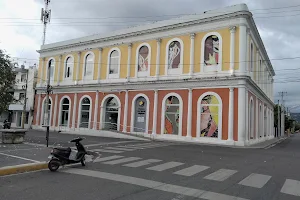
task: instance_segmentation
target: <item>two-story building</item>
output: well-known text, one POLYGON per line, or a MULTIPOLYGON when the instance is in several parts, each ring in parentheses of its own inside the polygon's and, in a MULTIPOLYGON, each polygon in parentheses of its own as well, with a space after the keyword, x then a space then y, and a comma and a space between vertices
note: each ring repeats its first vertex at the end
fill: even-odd
POLYGON ((46 84, 47 73, 50 73, 50 81, 54 91, 50 96, 49 104, 51 129, 74 131, 112 129, 129 133, 138 133, 164 139, 180 140, 218 144, 239 145, 249 145, 273 138, 273 78, 275 74, 263 43, 251 14, 245 4, 241 4, 217 10, 204 12, 203 14, 191 15, 129 28, 108 34, 95 35, 41 46, 40 53, 39 81, 37 88, 34 123, 36 128, 40 128, 44 124, 45 98, 44 92, 46 84))

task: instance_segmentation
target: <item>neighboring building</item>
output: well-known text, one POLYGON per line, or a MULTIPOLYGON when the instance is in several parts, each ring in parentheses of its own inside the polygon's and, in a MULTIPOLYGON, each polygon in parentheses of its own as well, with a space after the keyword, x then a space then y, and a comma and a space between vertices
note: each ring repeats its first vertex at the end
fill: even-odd
POLYGON ((11 123, 11 126, 19 128, 22 127, 22 113, 24 108, 25 98, 25 93, 27 93, 26 96, 27 100, 26 107, 26 111, 24 119, 24 128, 30 128, 32 124, 33 116, 34 101, 35 93, 35 89, 36 81, 35 76, 37 71, 35 66, 30 67, 26 70, 23 64, 20 68, 13 68, 16 73, 16 78, 15 80, 16 82, 14 86, 14 102, 12 102, 9 106, 9 113, 8 118, 11 123), (26 82, 27 84, 27 90, 26 87, 26 82))
MULTIPOLYGON (((273 138, 273 78, 275 74, 263 43, 251 14, 245 4, 241 4, 214 11, 209 11, 199 15, 191 15, 121 30, 105 35, 95 35, 51 44, 43 45, 39 51, 40 57, 39 80, 46 80, 49 72, 54 94, 50 95, 49 105, 51 129, 59 130, 63 129, 76 131, 89 130, 114 129, 119 131, 153 135, 158 138, 220 144, 237 145, 249 145, 273 138)), ((46 81, 40 81, 37 85, 37 89, 34 120, 35 128, 41 128, 44 123, 45 89, 46 81)))

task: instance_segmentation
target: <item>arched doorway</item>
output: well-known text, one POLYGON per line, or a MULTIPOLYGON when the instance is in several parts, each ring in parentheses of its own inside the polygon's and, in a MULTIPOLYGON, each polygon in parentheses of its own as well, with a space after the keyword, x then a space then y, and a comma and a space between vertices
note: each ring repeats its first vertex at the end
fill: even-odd
POLYGON ((134 109, 133 113, 132 113, 134 117, 133 122, 134 120, 133 127, 133 131, 136 132, 147 132, 147 127, 148 115, 147 117, 148 109, 148 103, 145 97, 141 96, 137 98, 134 103, 134 109))
POLYGON ((69 115, 70 103, 68 98, 64 98, 61 105, 61 113, 60 124, 58 125, 63 126, 67 126, 68 128, 69 124, 69 115))
POLYGON ((88 97, 84 97, 81 102, 81 106, 79 122, 80 122, 79 124, 79 128, 89 128, 90 124, 91 104, 91 102, 89 98, 88 97))
POLYGON ((104 129, 109 130, 118 130, 119 117, 119 108, 120 106, 117 99, 114 97, 109 97, 104 104, 104 110, 103 125, 104 129))
POLYGON ((249 127, 249 139, 254 139, 254 108, 253 101, 251 98, 249 106, 249 123, 248 121, 249 127))

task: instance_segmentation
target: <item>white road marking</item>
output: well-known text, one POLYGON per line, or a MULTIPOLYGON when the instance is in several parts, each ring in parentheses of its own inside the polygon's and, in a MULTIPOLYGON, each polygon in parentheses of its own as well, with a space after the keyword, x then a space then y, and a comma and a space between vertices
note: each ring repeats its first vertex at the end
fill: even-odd
POLYGON ((114 142, 100 143, 95 144, 83 145, 86 147, 100 146, 103 145, 118 144, 126 143, 137 142, 139 141, 120 141, 118 142, 114 142))
POLYGON ((148 159, 146 160, 138 161, 136 162, 123 165, 123 166, 137 168, 135 167, 139 167, 147 165, 154 163, 160 162, 162 160, 154 159, 148 159))
POLYGON ((105 149, 117 150, 122 151, 134 151, 134 149, 125 148, 113 147, 105 147, 105 149))
POLYGON ((270 180, 271 176, 259 174, 252 173, 252 174, 247 177, 240 182, 239 184, 242 185, 251 187, 260 188, 261 188, 270 180))
POLYGON ((281 194, 282 193, 288 194, 296 196, 300 196, 300 181, 290 179, 286 179, 286 180, 281 190, 281 194))
POLYGON ((142 158, 136 157, 129 157, 127 158, 123 158, 116 160, 105 162, 104 163, 104 164, 108 164, 112 165, 124 163, 133 161, 141 159, 142 158))
POLYGON ((111 153, 123 153, 123 151, 119 151, 106 149, 93 149, 93 152, 98 152, 111 153))
POLYGON ((3 153, 0 153, 0 155, 2 155, 6 156, 20 159, 33 162, 38 163, 40 163, 40 161, 30 159, 22 157, 12 155, 3 153))
POLYGON ((134 150, 143 149, 142 147, 138 147, 124 146, 115 146, 118 148, 125 148, 134 150))
POLYGON ((99 157, 101 158, 97 158, 93 161, 96 162, 100 162, 116 159, 121 158, 124 156, 112 155, 114 156, 102 157, 104 158, 99 157))
POLYGON ((186 176, 191 176, 201 172, 209 168, 208 166, 194 165, 193 166, 180 170, 176 172, 173 173, 176 174, 186 176))
POLYGON ((151 170, 158 171, 162 171, 176 167, 184 164, 185 163, 175 162, 169 162, 159 165, 148 168, 146 169, 151 170))
POLYGON ((205 177, 203 178, 205 179, 217 181, 223 181, 225 180, 237 172, 236 170, 222 169, 219 170, 213 173, 208 175, 205 177))
POLYGON ((202 190, 191 188, 176 185, 168 184, 161 182, 134 177, 122 175, 103 172, 97 171, 86 170, 73 168, 69 168, 61 172, 80 175, 108 180, 140 186, 147 188, 166 192, 183 195, 201 199, 214 200, 248 200, 246 199, 233 196, 219 193, 202 190))

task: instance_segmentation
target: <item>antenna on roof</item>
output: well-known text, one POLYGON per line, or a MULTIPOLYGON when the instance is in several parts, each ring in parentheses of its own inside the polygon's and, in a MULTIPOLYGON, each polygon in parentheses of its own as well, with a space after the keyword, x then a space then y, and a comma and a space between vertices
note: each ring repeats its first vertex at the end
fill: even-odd
POLYGON ((44 26, 43 37, 43 41, 42 43, 44 46, 46 38, 46 33, 47 23, 51 22, 50 21, 51 14, 51 10, 49 9, 48 8, 50 1, 51 0, 44 0, 45 2, 45 10, 43 7, 41 10, 41 21, 43 22, 44 26))

